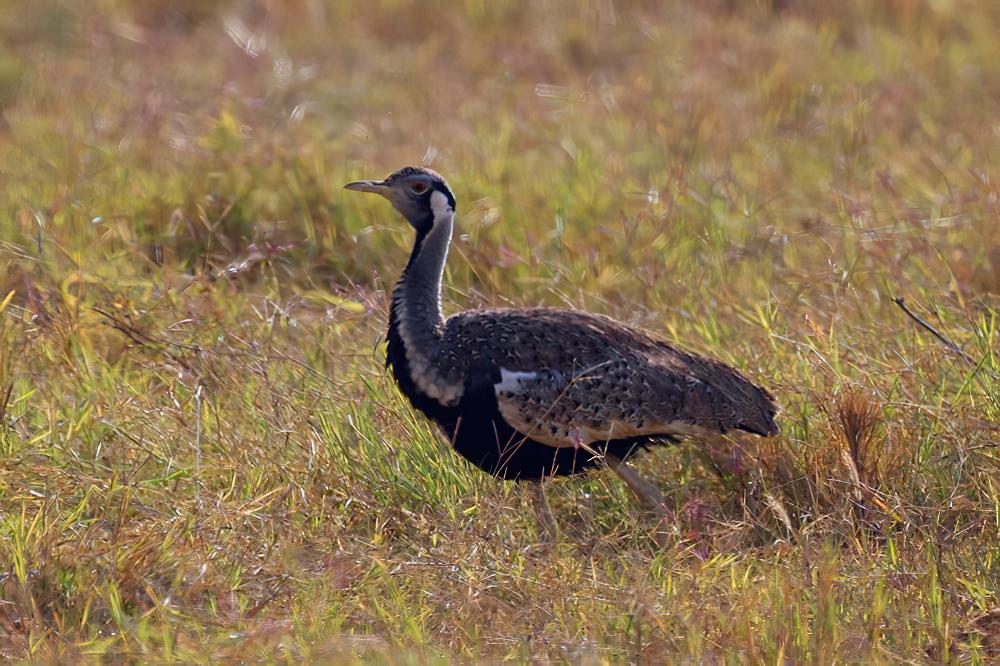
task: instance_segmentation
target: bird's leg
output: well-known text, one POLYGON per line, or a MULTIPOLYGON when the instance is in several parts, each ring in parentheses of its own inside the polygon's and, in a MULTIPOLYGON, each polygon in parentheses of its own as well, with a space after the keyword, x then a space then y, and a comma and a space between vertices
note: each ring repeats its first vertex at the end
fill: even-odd
POLYGON ((539 538, 542 543, 550 544, 556 542, 559 532, 558 527, 548 502, 543 479, 527 481, 531 488, 531 499, 539 531, 539 538))
POLYGON ((608 453, 603 456, 606 463, 625 483, 639 499, 645 508, 663 518, 670 518, 670 513, 664 498, 656 486, 633 470, 627 463, 617 456, 608 453))

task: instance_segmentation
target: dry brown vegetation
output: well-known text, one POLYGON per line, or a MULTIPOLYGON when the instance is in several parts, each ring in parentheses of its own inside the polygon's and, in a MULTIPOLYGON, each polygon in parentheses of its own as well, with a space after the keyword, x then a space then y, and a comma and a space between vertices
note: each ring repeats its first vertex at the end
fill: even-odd
POLYGON ((997 653, 1000 558, 1000 364, 997 360, 1000 277, 1000 204, 996 187, 1000 106, 1000 4, 986 1, 624 3, 404 2, 46 2, 15 2, 0 19, 0 655, 29 661, 307 659, 402 662, 463 657, 588 661, 865 662, 982 661, 997 653), (551 548, 538 546, 533 512, 520 490, 471 470, 409 409, 382 369, 387 290, 406 259, 410 233, 381 203, 342 195, 341 184, 423 160, 445 173, 459 197, 459 233, 448 269, 447 311, 484 305, 549 304, 606 312, 745 369, 780 396, 782 435, 772 439, 686 443, 650 453, 636 463, 672 501, 677 524, 657 527, 643 514, 607 473, 551 483, 548 491, 562 535, 551 548))

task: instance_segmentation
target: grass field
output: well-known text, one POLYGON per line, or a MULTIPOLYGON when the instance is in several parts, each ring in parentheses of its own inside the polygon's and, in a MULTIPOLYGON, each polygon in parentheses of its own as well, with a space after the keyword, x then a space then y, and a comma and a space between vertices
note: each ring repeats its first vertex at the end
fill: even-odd
POLYGON ((271 2, 13 1, 0 12, 0 653, 14 660, 369 660, 386 663, 505 658, 584 662, 870 663, 983 661, 999 653, 1000 505, 1000 172, 1000 4, 986 0, 615 2, 271 2), (526 494, 469 468, 406 403, 383 370, 387 293, 408 256, 411 232, 383 201, 342 191, 345 182, 424 162, 445 174, 459 198, 458 232, 448 268, 444 309, 543 304, 604 312, 742 368, 779 396, 781 436, 686 443, 648 453, 635 463, 672 502, 677 523, 657 526, 607 472, 548 484, 561 536, 543 547, 526 494))

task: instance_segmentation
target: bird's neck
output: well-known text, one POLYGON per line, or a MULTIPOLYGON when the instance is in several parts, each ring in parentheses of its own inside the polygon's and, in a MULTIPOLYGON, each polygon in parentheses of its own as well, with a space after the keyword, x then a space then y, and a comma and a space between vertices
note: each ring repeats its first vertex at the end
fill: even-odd
POLYGON ((436 217, 428 232, 419 233, 408 263, 393 292, 392 303, 392 315, 408 353, 429 352, 440 337, 443 318, 441 306, 441 291, 444 269, 453 232, 454 214, 450 212, 436 217))

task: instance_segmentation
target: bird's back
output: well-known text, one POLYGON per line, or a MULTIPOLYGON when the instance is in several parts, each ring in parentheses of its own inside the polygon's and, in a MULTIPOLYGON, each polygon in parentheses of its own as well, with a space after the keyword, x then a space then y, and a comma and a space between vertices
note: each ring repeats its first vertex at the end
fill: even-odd
POLYGON ((591 434, 593 438, 722 432, 739 429, 763 435, 776 434, 776 407, 770 395, 730 367, 718 361, 690 353, 608 317, 570 310, 546 309, 506 309, 463 312, 445 322, 442 354, 465 360, 470 373, 489 373, 496 389, 500 409, 514 426, 532 427, 532 432, 553 445, 563 445, 562 431, 578 427, 591 434))

